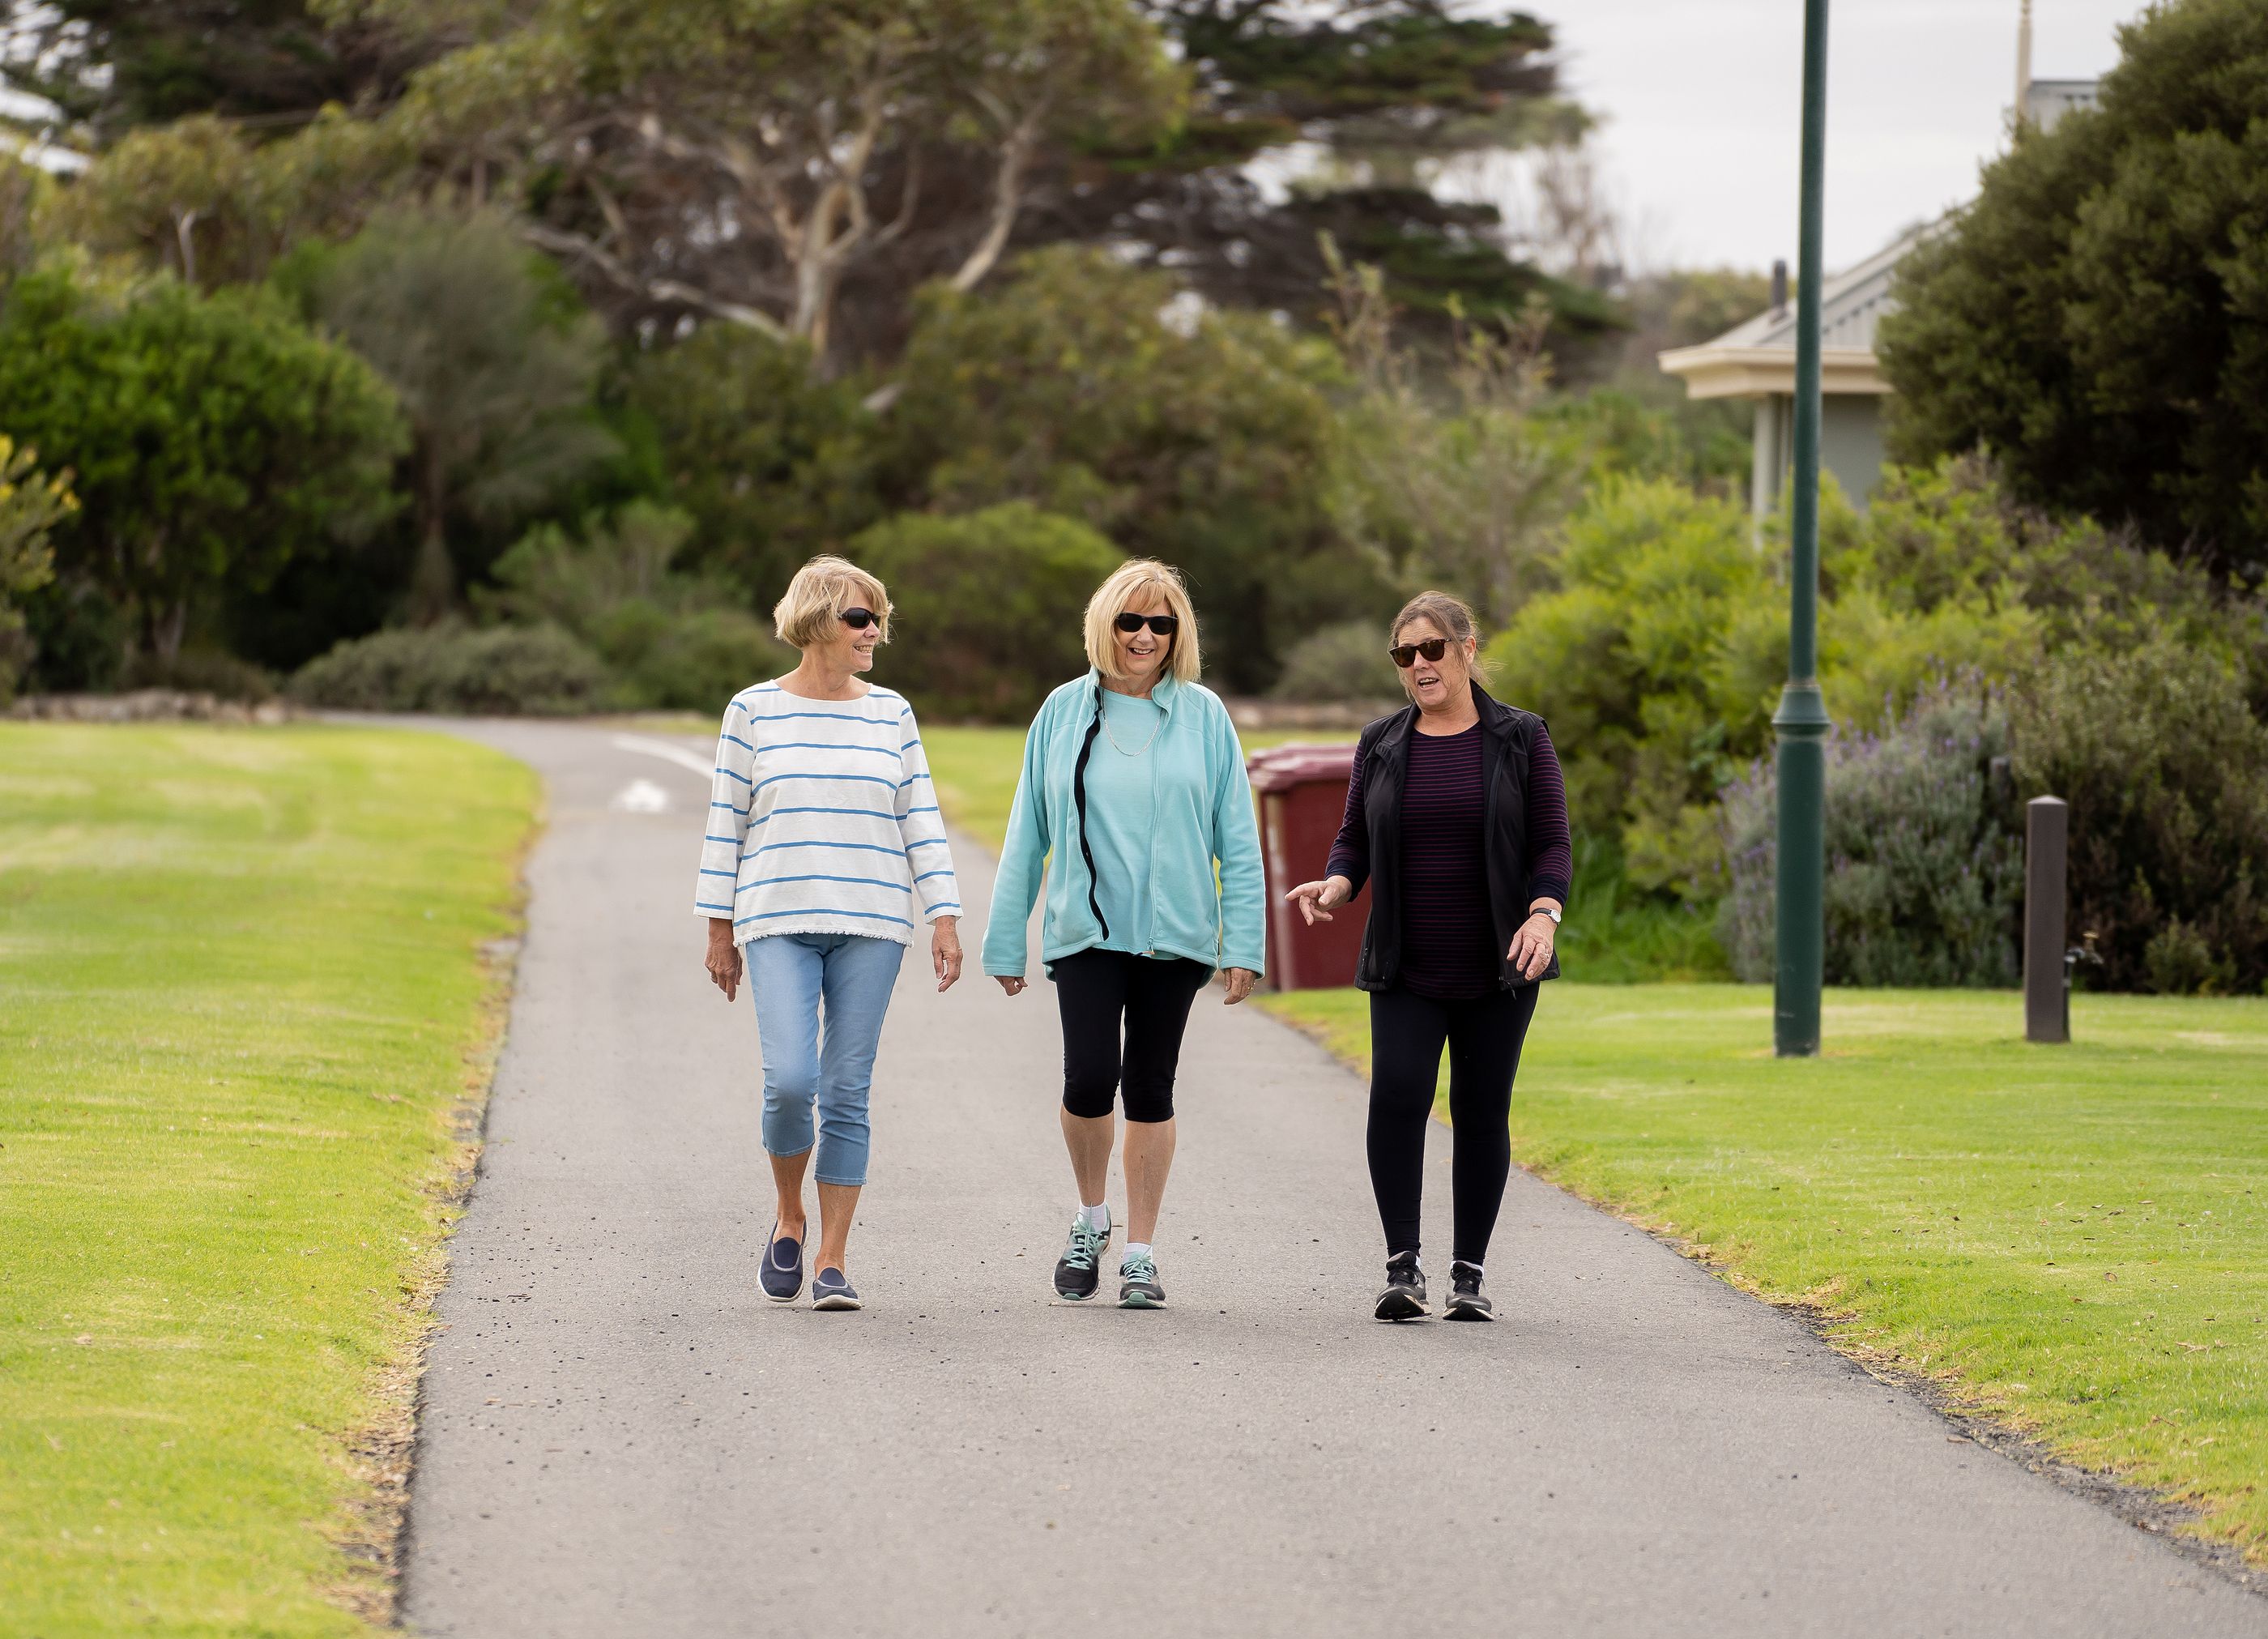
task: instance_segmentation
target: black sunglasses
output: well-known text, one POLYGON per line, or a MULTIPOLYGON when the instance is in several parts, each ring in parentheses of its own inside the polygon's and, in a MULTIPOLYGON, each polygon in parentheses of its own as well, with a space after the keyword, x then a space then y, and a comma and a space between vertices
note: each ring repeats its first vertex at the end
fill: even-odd
POLYGON ((1170 615, 1145 616, 1130 612, 1122 612, 1116 616, 1114 624, 1119 631, 1130 634, 1137 632, 1145 624, 1157 635, 1170 639, 1177 632, 1179 622, 1176 616, 1170 615))
POLYGON ((878 624, 880 618, 872 611, 862 607, 853 607, 841 611, 839 617, 845 625, 856 631, 862 631, 871 625, 878 624))
POLYGON ((1434 638, 1415 643, 1392 646, 1388 652, 1395 665, 1403 669, 1410 668, 1421 653, 1425 660, 1437 662, 1442 659, 1449 646, 1447 639, 1434 638))

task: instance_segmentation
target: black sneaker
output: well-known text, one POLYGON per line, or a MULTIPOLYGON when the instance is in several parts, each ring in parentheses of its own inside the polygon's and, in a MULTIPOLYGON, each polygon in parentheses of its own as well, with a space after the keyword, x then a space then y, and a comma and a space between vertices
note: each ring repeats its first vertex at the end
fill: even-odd
POLYGON ((1495 1318, 1491 1302, 1482 1291, 1483 1271, 1477 1266, 1460 1261, 1452 1265, 1453 1292, 1445 1307, 1444 1319, 1458 1321, 1489 1322, 1495 1318))
POLYGON ((1165 1303, 1165 1297, 1153 1259, 1146 1252, 1128 1255, 1122 1264, 1119 1307, 1133 1309, 1161 1308, 1165 1303))
POLYGON ((1109 1231, 1094 1229, 1083 1213, 1075 1215, 1064 1252, 1055 1267, 1054 1286, 1058 1296, 1070 1301, 1086 1301, 1094 1298, 1099 1286, 1098 1265, 1101 1254, 1108 1244, 1109 1231))
POLYGON ((1374 1315, 1379 1321, 1398 1321, 1425 1318, 1428 1314, 1426 1286, 1415 1252, 1402 1252, 1389 1259, 1387 1266, 1387 1281, 1378 1297, 1374 1315))

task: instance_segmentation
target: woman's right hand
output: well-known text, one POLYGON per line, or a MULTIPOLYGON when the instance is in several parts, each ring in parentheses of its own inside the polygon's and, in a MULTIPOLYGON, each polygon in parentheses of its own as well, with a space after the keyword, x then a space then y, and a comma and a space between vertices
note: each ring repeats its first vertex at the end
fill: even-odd
POLYGON ((996 975, 996 978, 1007 996, 1013 997, 1027 988, 1027 981, 1020 976, 996 975))
POLYGON ((724 993, 728 1000, 735 1000, 743 972, 742 954, 733 940, 733 925, 729 919, 712 918, 710 921, 710 932, 705 965, 711 980, 724 993))
POLYGON ((1297 904, 1307 926, 1334 920, 1329 912, 1353 897, 1353 888, 1350 880, 1341 875, 1332 875, 1322 881, 1305 882, 1289 890, 1285 897, 1287 903, 1297 904))

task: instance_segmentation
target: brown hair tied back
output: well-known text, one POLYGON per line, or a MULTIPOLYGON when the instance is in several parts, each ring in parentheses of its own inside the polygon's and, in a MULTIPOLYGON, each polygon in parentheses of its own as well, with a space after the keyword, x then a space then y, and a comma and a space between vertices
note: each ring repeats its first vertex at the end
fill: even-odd
MULTIPOLYGON (((1464 602, 1448 594, 1431 589, 1414 595, 1396 615, 1389 629, 1389 644, 1400 643, 1403 628, 1419 617, 1431 621, 1438 631, 1461 646, 1467 640, 1476 638, 1476 625, 1472 611, 1464 602)), ((1471 667, 1472 676, 1484 684, 1490 680, 1490 669, 1476 646, 1471 667)))

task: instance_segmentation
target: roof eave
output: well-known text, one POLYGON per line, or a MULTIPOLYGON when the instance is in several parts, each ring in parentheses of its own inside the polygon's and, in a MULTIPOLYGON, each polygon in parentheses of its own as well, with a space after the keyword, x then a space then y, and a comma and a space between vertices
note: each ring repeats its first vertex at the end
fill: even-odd
MULTIPOLYGON (((1794 355, 1793 350, 1766 347, 1727 347, 1712 343, 1664 351, 1656 359, 1663 373, 1683 379, 1690 399, 1736 398, 1751 399, 1794 394, 1794 355)), ((1875 353, 1871 349, 1827 348, 1822 351, 1822 389, 1828 395, 1886 395, 1893 390, 1881 375, 1875 353)))

